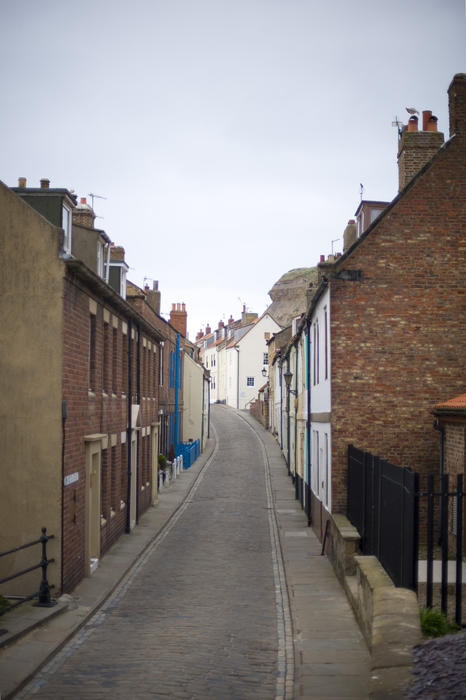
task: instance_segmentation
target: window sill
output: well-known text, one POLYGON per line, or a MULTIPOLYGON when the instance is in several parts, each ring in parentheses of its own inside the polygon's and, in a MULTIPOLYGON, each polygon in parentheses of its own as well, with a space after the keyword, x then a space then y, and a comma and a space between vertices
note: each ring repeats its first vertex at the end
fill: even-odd
POLYGON ((96 396, 95 392, 93 390, 89 389, 88 392, 88 398, 95 398, 96 396))

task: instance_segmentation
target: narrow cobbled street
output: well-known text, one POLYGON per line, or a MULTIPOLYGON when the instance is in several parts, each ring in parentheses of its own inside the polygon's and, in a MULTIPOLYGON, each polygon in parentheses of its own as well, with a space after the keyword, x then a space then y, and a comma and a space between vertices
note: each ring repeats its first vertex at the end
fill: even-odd
POLYGON ((22 692, 19 696, 51 699, 84 698, 273 698, 286 696, 286 614, 287 598, 283 580, 280 576, 281 560, 274 533, 274 520, 265 455, 256 434, 238 414, 221 406, 213 406, 211 419, 218 444, 184 504, 162 531, 144 557, 102 608, 58 655, 22 692))

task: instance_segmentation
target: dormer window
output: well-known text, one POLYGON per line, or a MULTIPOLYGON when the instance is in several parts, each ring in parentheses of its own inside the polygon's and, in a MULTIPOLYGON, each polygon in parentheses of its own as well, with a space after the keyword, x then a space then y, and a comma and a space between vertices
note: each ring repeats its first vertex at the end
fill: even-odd
POLYGON ((66 204, 62 204, 62 226, 64 233, 63 248, 64 252, 71 255, 72 249, 72 211, 66 204))
POLYGON ((104 244, 99 239, 97 242, 97 273, 102 279, 104 276, 104 244))

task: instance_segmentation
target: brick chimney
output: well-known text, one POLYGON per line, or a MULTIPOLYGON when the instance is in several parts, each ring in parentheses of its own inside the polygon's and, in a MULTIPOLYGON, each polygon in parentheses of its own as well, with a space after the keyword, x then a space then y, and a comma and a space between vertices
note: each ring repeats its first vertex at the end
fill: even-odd
POLYGON ((343 251, 345 252, 357 239, 357 228, 356 223, 354 219, 350 219, 344 231, 343 238, 343 251))
POLYGON ((94 228, 95 213, 92 208, 87 202, 86 197, 81 197, 80 202, 76 206, 73 211, 73 215, 72 216, 74 224, 84 226, 88 228, 94 228))
POLYGON ((210 326, 211 325, 207 324, 205 330, 205 335, 207 335, 211 334, 212 331, 210 326))
POLYGON ((410 117, 408 124, 403 132, 399 142, 398 153, 399 185, 399 191, 401 191, 421 169, 437 152, 444 142, 444 137, 443 133, 437 131, 437 118, 433 116, 431 110, 425 110, 422 114, 422 131, 418 131, 418 118, 414 115, 410 117))
POLYGON ((451 138, 453 135, 460 136, 464 136, 466 129, 466 73, 460 73, 455 75, 448 89, 449 103, 449 132, 451 138))
POLYGON ((170 322, 173 327, 180 333, 185 337, 187 333, 187 314, 185 305, 183 302, 182 304, 178 303, 177 304, 173 303, 172 305, 172 309, 170 313, 170 322))
POLYGON ((153 281, 153 287, 151 291, 149 288, 145 288, 146 298, 147 302, 152 309, 160 316, 161 298, 161 294, 158 288, 158 281, 153 281))

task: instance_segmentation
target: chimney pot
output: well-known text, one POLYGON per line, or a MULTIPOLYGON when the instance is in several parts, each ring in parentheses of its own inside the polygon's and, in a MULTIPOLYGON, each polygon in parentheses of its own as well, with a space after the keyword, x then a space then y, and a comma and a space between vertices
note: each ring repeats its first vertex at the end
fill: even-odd
POLYGON ((428 128, 428 122, 432 115, 432 111, 428 110, 424 110, 422 113, 422 130, 427 132, 428 128))
POLYGON ((26 178, 24 177, 19 177, 18 180, 18 187, 21 188, 26 188, 27 182, 26 178))
POLYGON ((185 303, 182 303, 182 311, 184 312, 186 311, 186 307, 185 303))
POLYGON ((409 119, 407 129, 408 132, 417 132, 418 130, 418 117, 414 115, 412 115, 409 119))
POLYGON ((321 254, 320 257, 320 262, 325 262, 325 255, 321 254))
POLYGON ((428 121, 427 126, 427 131, 433 132, 437 132, 438 130, 437 124, 439 119, 435 116, 431 116, 428 121))
POLYGON ((81 197, 80 199, 80 203, 83 204, 87 204, 87 202, 86 197, 81 197))
POLYGON ((176 303, 172 303, 172 311, 176 311, 176 303))
POLYGON ((40 187, 43 189, 48 189, 50 186, 50 180, 46 178, 44 178, 40 180, 40 187))

